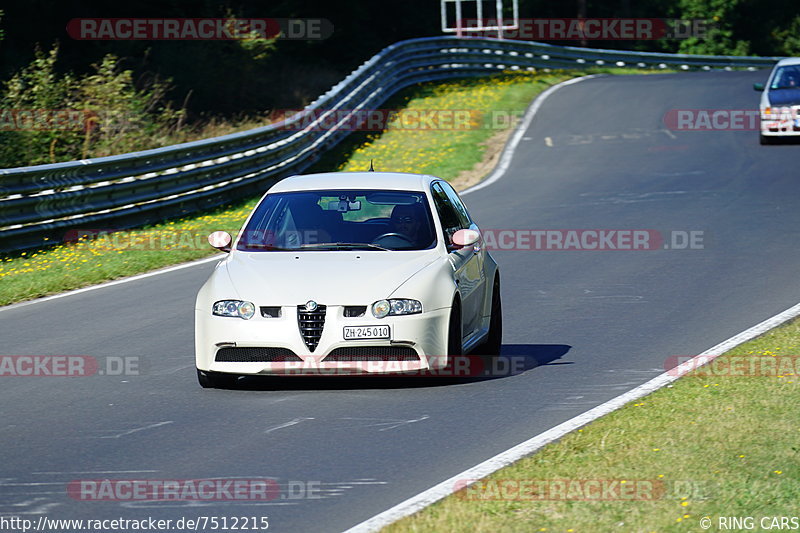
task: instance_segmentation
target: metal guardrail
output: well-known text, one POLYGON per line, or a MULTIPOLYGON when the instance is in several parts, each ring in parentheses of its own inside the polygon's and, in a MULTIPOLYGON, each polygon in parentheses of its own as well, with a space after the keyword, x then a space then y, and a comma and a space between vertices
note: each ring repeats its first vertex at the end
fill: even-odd
POLYGON ((0 252, 42 246, 61 240, 67 230, 77 228, 128 228, 215 207, 243 197, 261 195, 274 181, 305 170, 352 131, 353 117, 348 117, 348 111, 375 109, 400 89, 420 82, 490 74, 507 70, 564 69, 598 66, 620 66, 640 68, 720 69, 769 67, 780 58, 683 55, 593 49, 484 38, 435 37, 401 41, 382 50, 299 113, 277 123, 244 132, 162 148, 88 160, 0 170, 0 252), (343 118, 330 125, 329 120, 338 112, 343 118))

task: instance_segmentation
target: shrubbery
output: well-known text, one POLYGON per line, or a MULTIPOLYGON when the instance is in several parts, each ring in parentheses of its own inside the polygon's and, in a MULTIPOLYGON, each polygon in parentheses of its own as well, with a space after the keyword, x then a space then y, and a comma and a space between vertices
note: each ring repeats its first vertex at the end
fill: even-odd
POLYGON ((59 74, 56 69, 58 44, 47 52, 37 49, 34 60, 5 83, 0 101, 0 167, 14 167, 98 157, 156 147, 169 142, 169 138, 180 125, 185 112, 172 108, 166 98, 169 82, 153 79, 140 83, 141 88, 136 87, 132 71, 121 68, 119 58, 111 54, 106 55, 100 63, 93 65, 93 72, 79 77, 71 73, 59 74), (24 120, 26 113, 38 117, 36 121, 24 120))

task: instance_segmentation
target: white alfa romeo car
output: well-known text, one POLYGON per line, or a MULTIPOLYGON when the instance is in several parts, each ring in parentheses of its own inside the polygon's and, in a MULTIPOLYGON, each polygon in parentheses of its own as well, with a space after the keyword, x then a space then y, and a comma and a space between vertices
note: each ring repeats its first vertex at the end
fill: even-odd
POLYGON ((400 173, 350 172, 293 176, 271 187, 250 215, 236 239, 222 231, 210 234, 209 243, 230 254, 219 263, 197 296, 195 308, 196 368, 202 387, 231 387, 241 375, 301 374, 310 375, 389 374, 443 369, 452 362, 453 356, 471 352, 499 355, 502 325, 499 269, 484 246, 481 234, 456 192, 446 181, 430 176, 400 173))

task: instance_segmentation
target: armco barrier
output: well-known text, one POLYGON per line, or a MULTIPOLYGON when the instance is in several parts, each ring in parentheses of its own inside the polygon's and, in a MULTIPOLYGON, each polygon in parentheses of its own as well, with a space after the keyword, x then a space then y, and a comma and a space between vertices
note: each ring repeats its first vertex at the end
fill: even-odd
POLYGON ((327 112, 375 109, 398 90, 419 82, 489 74, 509 70, 584 68, 597 65, 641 68, 718 69, 769 67, 780 58, 687 55, 616 51, 549 45, 540 43, 482 38, 433 37, 403 41, 383 49, 297 115, 277 123, 240 133, 162 148, 88 160, 0 170, 0 252, 41 246, 60 239, 69 228, 112 227, 123 229, 225 204, 235 199, 262 194, 273 181, 301 172, 350 133, 353 124, 346 116, 333 126, 319 127, 328 117, 327 112), (302 131, 290 131, 292 123, 306 124, 302 131))

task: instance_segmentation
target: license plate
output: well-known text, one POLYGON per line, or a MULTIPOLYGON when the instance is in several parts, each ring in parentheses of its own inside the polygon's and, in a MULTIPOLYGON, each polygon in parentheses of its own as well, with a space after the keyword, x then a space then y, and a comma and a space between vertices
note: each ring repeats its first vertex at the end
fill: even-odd
POLYGON ((387 325, 381 325, 379 326, 348 326, 344 327, 344 339, 347 340, 374 339, 390 339, 390 327, 387 325))

